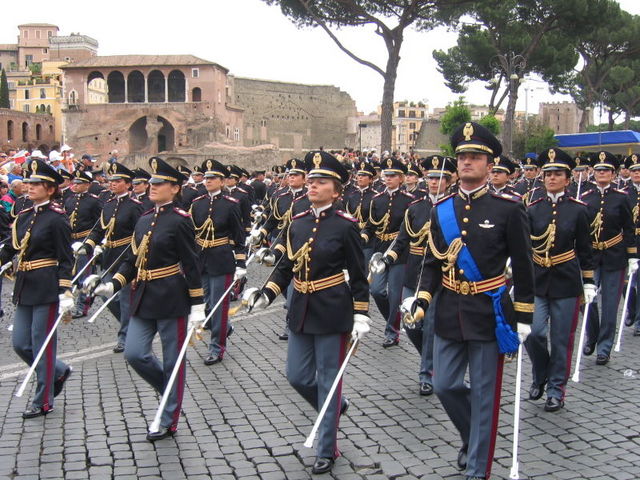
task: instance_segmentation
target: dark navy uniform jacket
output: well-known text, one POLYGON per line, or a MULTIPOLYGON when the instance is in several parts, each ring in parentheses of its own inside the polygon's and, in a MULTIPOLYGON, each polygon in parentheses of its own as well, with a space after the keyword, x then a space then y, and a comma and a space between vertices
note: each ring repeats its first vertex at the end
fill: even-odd
POLYGON ((310 210, 295 217, 292 221, 287 233, 287 252, 274 271, 264 290, 270 301, 278 295, 294 280, 294 287, 288 314, 289 326, 295 333, 322 334, 346 333, 352 330, 354 313, 368 314, 369 289, 357 221, 332 206, 321 212, 317 219, 310 210), (348 284, 344 279, 345 268, 349 277, 348 284))
MULTIPOLYGON (((349 193, 344 195, 345 211, 358 220, 358 225, 361 230, 364 228, 369 217, 371 201, 376 194, 378 193, 370 186, 361 191, 359 188, 355 188, 349 193)), ((365 247, 373 248, 373 240, 371 237, 366 244, 365 247)))
POLYGON ((251 206, 250 197, 248 191, 242 187, 237 186, 232 189, 227 189, 226 195, 238 201, 243 227, 247 233, 251 230, 251 206))
POLYGON ((245 233, 241 218, 239 201, 229 196, 219 193, 213 197, 209 194, 196 198, 192 203, 190 212, 195 228, 200 271, 211 276, 216 276, 233 273, 237 265, 244 268, 246 262, 245 233))
POLYGON ((100 216, 102 208, 101 202, 95 194, 88 193, 76 193, 65 202, 65 209, 68 216, 72 231, 72 240, 82 240, 87 237, 92 229, 96 224, 100 216))
POLYGON ((532 203, 527 210, 532 240, 535 280, 535 294, 542 297, 553 298, 579 297, 583 292, 583 283, 594 283, 593 256, 589 231, 589 218, 586 204, 569 196, 567 192, 554 203, 547 195, 532 203), (549 228, 555 229, 550 239, 549 228), (542 252, 548 244, 549 248, 547 253, 542 252))
MULTIPOLYGON (((519 199, 510 195, 489 193, 486 186, 468 195, 461 191, 453 196, 455 214, 463 240, 480 271, 484 280, 500 279, 504 276, 507 259, 511 257, 515 302, 511 300, 508 289, 504 290, 501 301, 506 320, 515 331, 517 322, 530 324, 532 320, 534 293, 534 277, 529 226, 524 207, 519 199)), ((473 294, 465 288, 461 288, 459 293, 448 288, 442 288, 436 308, 435 333, 441 337, 456 341, 495 341, 495 327, 496 323, 492 298, 485 293, 473 294)), ((448 246, 444 239, 436 206, 446 201, 446 197, 431 210, 430 232, 432 242, 425 258, 425 264, 418 298, 430 301, 439 284, 444 283, 451 273, 459 286, 467 285, 468 279, 456 263, 450 269, 447 261, 437 257, 447 253, 448 246)))
POLYGON ((59 294, 71 288, 72 270, 74 261, 71 246, 71 228, 63 210, 50 202, 36 208, 30 207, 21 211, 12 227, 12 241, 6 243, 0 252, 0 263, 4 264, 14 256, 18 254, 18 266, 12 302, 22 305, 35 305, 57 303, 59 294))
POLYGON ((131 314, 144 319, 178 318, 187 316, 192 305, 203 304, 203 291, 196 250, 194 227, 190 215, 173 202, 147 212, 141 216, 136 225, 131 249, 125 255, 125 259, 112 279, 115 292, 132 281, 131 314))
POLYGON ((292 217, 292 209, 293 201, 307 193, 306 187, 303 187, 301 190, 295 193, 288 188, 285 189, 280 192, 275 194, 270 203, 269 216, 260 230, 266 236, 272 233, 277 235, 280 230, 287 227, 292 217))

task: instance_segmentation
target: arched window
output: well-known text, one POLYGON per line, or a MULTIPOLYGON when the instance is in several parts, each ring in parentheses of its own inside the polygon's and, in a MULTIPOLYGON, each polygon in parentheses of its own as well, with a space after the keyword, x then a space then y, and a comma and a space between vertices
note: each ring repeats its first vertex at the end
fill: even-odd
POLYGON ((41 104, 40 107, 40 112, 43 113, 47 112, 47 106, 46 106, 43 104, 41 104))
POLYGON ((71 90, 71 91, 69 94, 69 105, 76 105, 77 103, 77 94, 76 90, 71 90))
POLYGON ((196 87, 192 89, 192 102, 200 102, 202 101, 201 96, 202 96, 200 87, 196 87))
POLYGON ((135 71, 130 72, 127 78, 127 101, 130 103, 145 103, 145 82, 144 75, 139 71, 135 70, 135 71))
POLYGON ((41 140, 41 132, 42 128, 40 124, 36 124, 36 139, 37 141, 41 140))
POLYGON ((155 102, 165 102, 165 78, 163 73, 158 70, 154 70, 147 76, 148 94, 148 102, 152 103, 155 102))
POLYGON ((124 103, 125 99, 124 92, 125 88, 124 77, 122 73, 118 71, 113 71, 107 76, 107 81, 108 103, 124 103))
POLYGON ((185 77, 182 71, 178 70, 174 70, 169 73, 168 80, 168 98, 169 102, 185 102, 185 77))
POLYGON ((24 142, 28 142, 28 124, 25 122, 23 122, 22 125, 22 141, 24 142))
POLYGON ((14 123, 12 120, 8 120, 7 125, 7 139, 10 140, 8 141, 13 140, 13 127, 14 123))
POLYGON ((53 135, 54 131, 54 129, 53 125, 49 125, 49 135, 53 135))

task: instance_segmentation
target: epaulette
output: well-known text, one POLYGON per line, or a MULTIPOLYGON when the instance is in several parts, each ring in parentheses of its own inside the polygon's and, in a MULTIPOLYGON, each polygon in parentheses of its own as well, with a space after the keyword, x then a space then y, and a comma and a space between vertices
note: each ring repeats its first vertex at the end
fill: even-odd
POLYGON ((180 215, 184 217, 190 218, 191 216, 188 212, 178 207, 174 207, 174 209, 173 210, 180 215))
POLYGON ((591 193, 592 193, 596 191, 595 189, 591 189, 584 192, 580 195, 580 198, 584 198, 585 197, 591 193))
POLYGON ((30 211, 33 210, 34 207, 32 206, 30 207, 29 207, 25 209, 22 209, 19 213, 18 211, 18 215, 21 215, 22 214, 30 211))
POLYGON ((517 197, 521 199, 524 198, 522 197, 524 196, 519 193, 515 191, 511 191, 509 194, 510 195, 517 197))
POLYGON ((569 201, 570 200, 581 205, 586 206, 588 204, 580 200, 573 197, 569 197, 569 201))
POLYGON ((409 206, 415 205, 416 204, 422 201, 426 201, 427 197, 423 196, 421 197, 416 199, 409 204, 409 206))
POLYGON ((183 190, 184 189, 188 188, 193 190, 197 190, 197 188, 191 184, 187 183, 187 184, 183 186, 183 190))
POLYGON ((201 195, 197 197, 195 197, 192 201, 192 203, 202 199, 208 196, 208 194, 204 194, 202 195, 201 195))
POLYGON ((240 203, 240 201, 239 200, 228 195, 223 195, 224 198, 234 203, 240 203))
MULTIPOLYGON (((490 193, 494 198, 498 198, 510 201, 516 203, 520 203, 522 200, 522 198, 518 197, 505 193, 500 193, 490 192, 490 193)), ((532 189, 530 192, 533 191, 532 189)))
POLYGON ((452 197, 458 194, 456 193, 452 193, 444 197, 435 203, 434 206, 438 205, 446 200, 447 200, 452 197))
POLYGON ((142 202, 135 198, 131 197, 129 197, 130 200, 137 204, 142 204, 142 202))
POLYGON ((628 195, 628 192, 625 191, 620 189, 615 188, 611 190, 613 190, 613 191, 626 195, 628 195))
POLYGON ((312 211, 309 209, 292 217, 292 219, 297 219, 307 215, 312 211))
POLYGON ((400 194, 401 193, 408 197, 412 199, 413 199, 417 198, 412 194, 406 191, 402 190, 400 190, 400 194))
POLYGON ((380 192, 373 196, 375 197, 372 198, 376 198, 386 193, 386 191, 381 191, 383 192, 380 192))
POLYGON ((98 198, 100 197, 94 194, 88 193, 88 196, 92 197, 96 199, 100 199, 98 198))
POLYGON ((527 205, 528 208, 531 207, 536 204, 540 202, 545 198, 543 197, 541 197, 532 202, 527 205))
POLYGON ((336 210, 336 214, 341 217, 346 219, 352 222, 357 222, 358 220, 348 213, 342 210, 336 210))
POLYGON ((238 190, 244 193, 248 194, 249 192, 243 188, 242 187, 236 186, 237 190, 238 190))
POLYGON ((152 208, 142 213, 143 217, 145 215, 147 215, 155 211, 155 208, 156 207, 152 208))
POLYGON ((50 207, 49 209, 57 213, 61 214, 65 214, 66 212, 61 208, 57 205, 53 203, 50 203, 50 207))
POLYGON ((307 193, 309 192, 305 193, 299 197, 295 199, 293 203, 295 203, 301 200, 302 199, 307 198, 307 193))

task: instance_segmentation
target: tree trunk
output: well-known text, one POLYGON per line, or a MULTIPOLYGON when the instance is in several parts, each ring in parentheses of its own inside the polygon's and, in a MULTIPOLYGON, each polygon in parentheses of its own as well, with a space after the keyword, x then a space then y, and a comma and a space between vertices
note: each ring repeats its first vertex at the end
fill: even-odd
POLYGON ((631 111, 627 110, 625 112, 624 129, 627 130, 630 128, 630 123, 631 117, 630 112, 631 111))
POLYGON ((381 108, 381 147, 382 151, 387 151, 391 152, 392 146, 392 135, 393 107, 395 86, 397 75, 397 71, 399 60, 399 55, 389 51, 389 57, 387 62, 384 80, 383 92, 381 108))
POLYGON ((509 91, 509 96, 503 128, 503 150, 504 154, 513 157, 513 152, 512 144, 513 136, 514 118, 518 94, 518 89, 519 83, 516 81, 510 80, 509 91))
POLYGON ((614 120, 613 111, 610 109, 608 112, 608 130, 611 131, 614 129, 614 120))
POLYGON ((590 109, 584 108, 581 113, 581 117, 579 125, 579 133, 583 133, 586 132, 587 127, 589 123, 590 109))

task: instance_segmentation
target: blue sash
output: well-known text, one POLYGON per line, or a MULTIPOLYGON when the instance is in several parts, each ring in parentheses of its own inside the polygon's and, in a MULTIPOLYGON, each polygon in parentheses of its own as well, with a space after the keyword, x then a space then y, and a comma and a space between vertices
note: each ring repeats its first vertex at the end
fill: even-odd
MULTIPOLYGON (((501 302, 502 294, 507 290, 504 285, 496 289, 485 293, 492 299, 493 307, 496 320, 496 337, 500 353, 511 354, 517 352, 520 343, 518 335, 514 332, 510 325, 506 322, 501 302)), ((448 246, 457 238, 461 238, 461 232, 456 218, 454 206, 454 195, 440 203, 436 206, 439 222, 445 240, 448 246)), ((484 280, 482 275, 475 261, 466 245, 463 245, 458 255, 456 262, 458 268, 464 270, 464 274, 469 281, 476 282, 484 280)))

